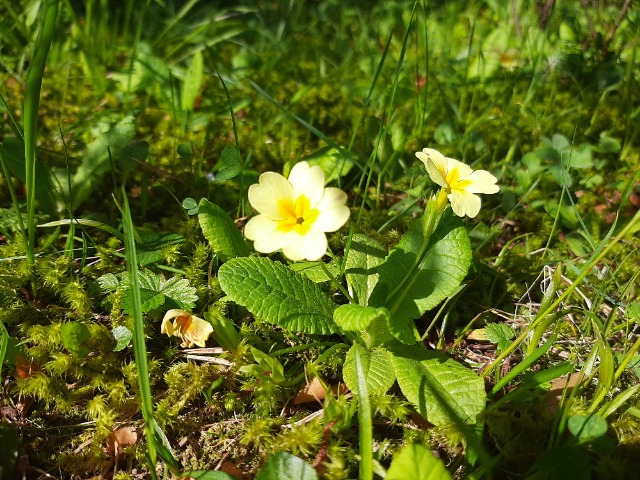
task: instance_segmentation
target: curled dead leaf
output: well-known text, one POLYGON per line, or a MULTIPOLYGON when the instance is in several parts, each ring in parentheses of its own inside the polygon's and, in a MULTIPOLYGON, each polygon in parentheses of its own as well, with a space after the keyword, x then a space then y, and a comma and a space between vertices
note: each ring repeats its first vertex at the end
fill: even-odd
POLYGON ((107 452, 113 457, 121 456, 124 452, 124 448, 133 445, 137 442, 138 436, 135 428, 130 426, 116 429, 115 431, 111 432, 107 438, 107 452))

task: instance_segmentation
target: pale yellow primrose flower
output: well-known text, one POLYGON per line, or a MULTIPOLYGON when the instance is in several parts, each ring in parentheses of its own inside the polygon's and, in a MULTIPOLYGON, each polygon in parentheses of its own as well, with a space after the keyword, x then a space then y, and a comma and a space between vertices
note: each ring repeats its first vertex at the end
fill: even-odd
POLYGON ((267 172, 260 175, 258 184, 250 185, 248 192, 248 198, 251 205, 259 214, 249 220, 245 227, 244 235, 250 240, 254 241, 254 250, 266 254, 281 250, 286 257, 294 261, 306 260, 313 261, 319 260, 327 251, 327 240, 325 232, 334 232, 343 226, 349 218, 350 211, 346 204, 347 196, 341 189, 330 187, 324 188, 324 174, 320 166, 311 166, 306 162, 299 162, 292 169, 287 180, 279 173, 267 172))
POLYGON ((165 333, 170 336, 174 335, 179 337, 182 341, 181 347, 190 348, 195 344, 203 348, 210 334, 213 333, 213 328, 210 323, 194 315, 187 311, 178 309, 170 309, 165 315, 162 322, 161 333, 165 333))
POLYGON ((472 218, 478 214, 481 204, 481 200, 477 193, 492 194, 499 192, 499 188, 496 184, 497 179, 492 174, 485 170, 473 170, 465 164, 457 160, 445 157, 440 152, 426 147, 422 152, 416 152, 415 156, 423 162, 431 179, 446 191, 454 213, 461 217, 466 215, 472 218))

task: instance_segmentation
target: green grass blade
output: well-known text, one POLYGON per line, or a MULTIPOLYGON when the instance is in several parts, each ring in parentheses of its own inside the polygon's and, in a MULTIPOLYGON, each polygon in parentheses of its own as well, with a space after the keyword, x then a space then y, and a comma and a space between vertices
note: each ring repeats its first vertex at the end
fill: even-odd
MULTIPOLYGON (((46 0, 45 5, 42 27, 35 44, 34 54, 28 71, 24 102, 24 129, 25 151, 25 168, 27 199, 27 247, 26 254, 29 265, 33 268, 35 260, 35 172, 36 156, 35 152, 36 146, 37 124, 41 89, 47 57, 50 50, 58 12, 58 0, 46 0)), ((35 280, 32 278, 32 287, 35 292, 35 280)))
POLYGON ((126 194, 123 190, 124 205, 123 220, 126 264, 131 283, 131 290, 133 310, 134 329, 133 336, 133 343, 140 393, 141 408, 143 414, 148 445, 148 456, 150 471, 154 473, 157 455, 155 445, 155 437, 153 411, 153 407, 150 384, 142 312, 142 302, 138 276, 138 265, 133 222, 126 194))
POLYGON ((371 408, 367 385, 367 375, 364 369, 361 357, 360 347, 358 346, 354 349, 355 355, 355 366, 357 378, 358 390, 357 398, 358 404, 359 449, 360 455, 359 480, 373 480, 373 430, 371 414, 371 408))

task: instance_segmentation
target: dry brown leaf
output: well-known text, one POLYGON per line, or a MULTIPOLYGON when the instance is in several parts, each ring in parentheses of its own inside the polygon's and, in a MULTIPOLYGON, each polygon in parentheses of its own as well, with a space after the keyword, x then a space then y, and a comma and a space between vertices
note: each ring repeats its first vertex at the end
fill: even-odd
POLYGON ((33 360, 25 358, 25 357, 17 353, 15 361, 16 369, 19 376, 24 379, 29 377, 36 373, 40 373, 41 369, 39 364, 33 360))
POLYGON ((551 414, 555 413, 558 409, 563 398, 563 391, 566 398, 570 393, 572 389, 584 381, 588 378, 583 372, 577 372, 552 380, 550 386, 550 388, 543 400, 541 405, 543 411, 546 411, 551 414))
POLYGON ((314 377, 314 378, 311 382, 306 384, 298 393, 294 399, 293 403, 296 405, 306 403, 311 403, 316 401, 321 403, 326 395, 326 390, 322 385, 318 377, 314 377))
POLYGON ((110 433, 107 439, 107 452, 113 457, 121 456, 124 452, 124 448, 128 446, 133 445, 137 442, 138 436, 135 427, 128 426, 116 429, 116 430, 110 433))
POLYGON ((234 462, 229 461, 225 460, 220 467, 220 470, 223 472, 243 480, 245 478, 245 474, 238 467, 234 462))

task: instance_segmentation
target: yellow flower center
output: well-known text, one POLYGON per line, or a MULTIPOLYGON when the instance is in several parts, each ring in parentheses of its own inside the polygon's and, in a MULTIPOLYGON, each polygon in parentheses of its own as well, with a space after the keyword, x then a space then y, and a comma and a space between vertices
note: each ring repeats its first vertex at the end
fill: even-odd
POLYGON ((277 230, 287 233, 293 231, 301 235, 305 235, 318 218, 320 212, 316 209, 311 207, 309 199, 304 195, 300 195, 294 201, 290 199, 283 199, 279 201, 278 207, 283 218, 278 223, 277 230))
POLYGON ((458 168, 453 168, 450 172, 441 172, 444 177, 447 184, 450 190, 464 190, 472 184, 472 181, 467 179, 461 180, 460 177, 460 173, 458 168))

